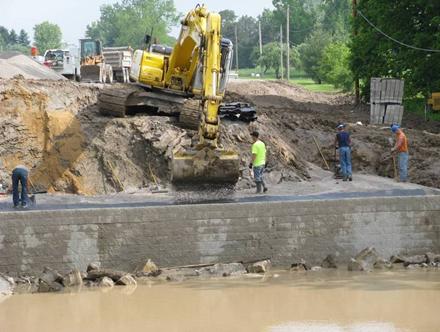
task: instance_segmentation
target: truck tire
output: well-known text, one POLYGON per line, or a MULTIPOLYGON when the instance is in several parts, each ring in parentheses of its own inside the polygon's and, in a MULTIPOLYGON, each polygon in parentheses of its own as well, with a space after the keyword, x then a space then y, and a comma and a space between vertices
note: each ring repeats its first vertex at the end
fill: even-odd
POLYGON ((110 65, 106 65, 105 68, 105 83, 112 84, 113 82, 113 71, 111 66, 110 65))

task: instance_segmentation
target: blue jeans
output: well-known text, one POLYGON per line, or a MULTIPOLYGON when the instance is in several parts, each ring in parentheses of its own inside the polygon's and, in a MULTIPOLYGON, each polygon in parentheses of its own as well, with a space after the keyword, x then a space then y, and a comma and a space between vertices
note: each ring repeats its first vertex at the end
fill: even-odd
POLYGON ((24 205, 28 204, 29 199, 28 198, 27 188, 28 172, 27 170, 20 168, 15 168, 13 171, 12 175, 13 195, 13 202, 14 206, 18 206, 20 202, 19 195, 19 182, 21 185, 21 203, 24 205))
POLYGON ((409 157, 408 152, 399 152, 398 157, 399 171, 399 175, 400 181, 405 182, 407 181, 408 173, 408 163, 409 157))
POLYGON ((256 183, 262 183, 263 185, 264 188, 265 186, 263 178, 264 168, 265 168, 264 165, 261 166, 253 167, 254 179, 256 183))
POLYGON ((344 146, 339 148, 339 157, 341 166, 341 170, 342 174, 344 177, 348 177, 352 176, 352 172, 351 153, 351 148, 349 147, 344 146))

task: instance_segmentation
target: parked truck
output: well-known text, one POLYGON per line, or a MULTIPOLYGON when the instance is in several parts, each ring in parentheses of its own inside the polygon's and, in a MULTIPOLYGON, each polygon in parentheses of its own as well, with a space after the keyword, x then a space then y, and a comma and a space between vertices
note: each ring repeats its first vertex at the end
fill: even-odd
POLYGON ((75 56, 68 50, 62 49, 50 49, 45 51, 44 56, 44 60, 43 64, 69 79, 76 79, 77 75, 77 60, 75 56))
POLYGON ((118 82, 127 83, 129 82, 129 72, 131 67, 132 61, 133 49, 127 45, 123 47, 103 47, 103 55, 106 64, 112 66, 113 76, 113 80, 118 82))

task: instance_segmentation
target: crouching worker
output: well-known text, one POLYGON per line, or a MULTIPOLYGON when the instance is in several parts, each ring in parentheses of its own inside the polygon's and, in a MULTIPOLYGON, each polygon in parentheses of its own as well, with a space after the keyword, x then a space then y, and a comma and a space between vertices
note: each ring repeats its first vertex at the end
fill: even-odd
POLYGON ((13 169, 12 174, 12 186, 13 200, 14 208, 18 208, 20 205, 21 200, 21 205, 24 209, 28 206, 29 202, 28 191, 29 193, 29 170, 26 166, 18 165, 13 169), (19 182, 21 186, 21 197, 19 197, 19 182))
POLYGON ((256 184, 257 190, 256 188, 256 193, 266 192, 268 189, 264 182, 263 175, 265 167, 266 161, 266 147, 264 143, 259 138, 259 134, 257 131, 253 131, 251 134, 253 142, 251 151, 252 153, 252 163, 248 166, 253 169, 254 176, 254 180, 256 184))

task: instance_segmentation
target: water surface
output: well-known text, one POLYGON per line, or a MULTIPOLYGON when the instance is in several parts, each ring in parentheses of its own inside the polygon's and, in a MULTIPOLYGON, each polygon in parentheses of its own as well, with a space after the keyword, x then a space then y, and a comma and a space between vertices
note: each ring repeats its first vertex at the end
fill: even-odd
POLYGON ((440 270, 418 271, 388 271, 363 274, 343 271, 323 271, 303 273, 293 273, 277 272, 279 276, 262 278, 208 280, 200 281, 191 280, 178 283, 155 283, 138 286, 134 289, 119 287, 109 290, 85 290, 59 294, 33 294, 15 295, 0 303, 0 332, 15 332, 40 331, 48 332, 77 331, 109 332, 116 331, 186 331, 190 332, 213 331, 324 332, 363 332, 440 331, 440 270))

